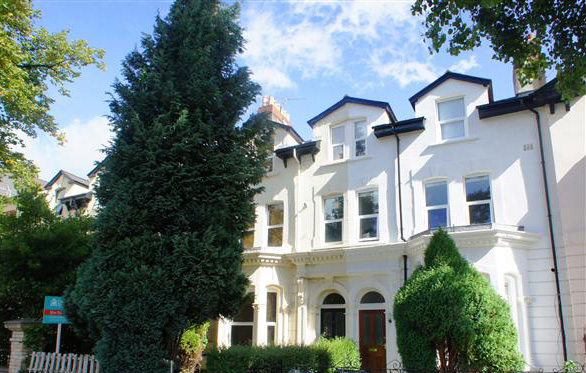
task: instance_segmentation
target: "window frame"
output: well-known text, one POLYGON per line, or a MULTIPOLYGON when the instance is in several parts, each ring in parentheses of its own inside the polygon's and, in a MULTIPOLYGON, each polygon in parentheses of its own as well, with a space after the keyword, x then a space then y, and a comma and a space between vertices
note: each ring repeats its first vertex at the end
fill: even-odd
POLYGON ((286 213, 285 212, 285 205, 283 201, 275 201, 270 203, 266 207, 266 227, 267 227, 266 231, 267 247, 283 247, 285 239, 284 234, 285 230, 284 229, 286 213), (282 224, 270 225, 270 211, 269 206, 280 205, 282 206, 283 215, 282 224), (269 241, 270 233, 269 235, 270 229, 281 228, 281 245, 275 246, 270 245, 270 239, 269 241))
POLYGON ((361 242, 370 241, 374 241, 379 240, 380 236, 380 204, 379 193, 378 189, 374 189, 370 188, 371 189, 360 190, 356 192, 357 204, 357 212, 358 222, 357 226, 358 232, 358 241, 361 242), (377 214, 372 214, 360 215, 360 194, 372 193, 374 192, 377 193, 377 214), (372 218, 376 216, 376 229, 377 233, 376 237, 372 237, 362 238, 361 235, 361 223, 362 219, 372 218))
MULTIPOLYGON (((344 316, 344 334, 342 337, 348 337, 348 320, 347 316, 348 312, 348 303, 345 296, 337 291, 331 291, 325 295, 322 299, 320 303, 319 322, 319 335, 322 335, 322 330, 324 326, 323 318, 324 320, 323 311, 334 313, 342 313, 344 316), (339 294, 344 300, 344 304, 324 304, 325 299, 332 293, 339 294)), ((330 337, 325 337, 328 339, 332 339, 337 336, 332 336, 330 337)))
POLYGON ((280 299, 279 292, 276 288, 268 287, 266 294, 267 294, 266 309, 265 324, 267 332, 267 340, 266 342, 269 346, 277 344, 278 336, 278 327, 277 329, 279 317, 280 299), (268 309, 268 293, 275 293, 275 321, 268 321, 269 316, 268 309), (269 326, 274 328, 274 339, 271 344, 269 341, 269 332, 268 334, 269 326))
POLYGON ((367 140, 368 136, 368 125, 366 119, 362 119, 358 120, 354 120, 353 122, 354 136, 354 140, 353 142, 354 146, 353 157, 355 158, 359 158, 367 156, 368 152, 367 140), (364 126, 364 137, 359 137, 361 138, 356 137, 356 128, 357 124, 363 124, 364 126), (364 141, 364 154, 360 155, 356 155, 357 148, 356 144, 360 141, 364 141))
POLYGON ((252 246, 250 247, 245 247, 244 244, 244 240, 242 237, 242 245, 244 250, 250 250, 254 248, 255 238, 255 230, 256 220, 250 227, 245 230, 244 234, 252 233, 252 246))
POLYGON ((253 346, 255 342, 254 341, 254 321, 255 303, 255 299, 253 295, 251 307, 252 306, 253 309, 253 317, 252 321, 234 321, 230 318, 230 346, 234 346, 233 341, 233 332, 232 328, 235 326, 250 326, 252 331, 251 338, 251 346, 253 346))
POLYGON ((491 224, 495 222, 494 216, 493 205, 493 187, 490 174, 488 173, 478 173, 474 174, 471 174, 464 177, 464 199, 466 206, 466 213, 468 225, 491 224), (490 199, 486 200, 472 201, 467 201, 467 179, 477 178, 480 177, 484 177, 488 178, 490 199), (475 205, 486 204, 488 200, 489 207, 490 221, 483 223, 472 223, 470 213, 470 206, 475 205))
POLYGON ((446 178, 432 178, 434 179, 429 179, 424 182, 424 197, 426 212, 425 216, 427 229, 436 229, 440 227, 431 228, 429 223, 429 210, 436 210, 446 208, 446 225, 444 228, 450 227, 451 218, 450 220, 450 212, 449 183, 446 178), (431 184, 443 183, 442 182, 446 184, 446 205, 441 205, 427 206, 427 186, 431 184))
POLYGON ((458 96, 443 97, 436 100, 436 116, 438 124, 438 136, 439 142, 447 142, 461 139, 469 137, 468 129, 467 112, 466 100, 464 95, 456 95, 458 96), (459 117, 453 118, 446 120, 440 120, 440 112, 439 108, 440 104, 452 101, 460 100, 460 98, 463 102, 464 112, 464 117, 459 117), (444 139, 442 135, 442 125, 447 124, 453 123, 454 122, 463 121, 464 131, 463 136, 444 139))
POLYGON ((346 154, 346 144, 345 146, 346 140, 346 131, 345 124, 341 124, 337 125, 334 125, 330 126, 330 158, 332 162, 339 162, 343 161, 347 159, 346 154), (340 143, 334 143, 333 130, 340 128, 341 128, 344 136, 343 141, 340 143), (342 158, 340 159, 335 159, 334 156, 334 148, 338 146, 342 146, 342 158))
POLYGON ((323 230, 323 241, 325 245, 335 245, 344 242, 344 218, 346 214, 345 212, 346 208, 346 203, 344 193, 334 194, 327 195, 322 197, 322 208, 323 230), (342 201, 342 212, 343 210, 342 218, 329 220, 326 220, 326 210, 325 206, 326 204, 326 200, 331 199, 338 198, 336 197, 341 197, 342 201), (327 224, 333 223, 337 223, 337 222, 341 223, 341 233, 339 241, 326 241, 326 228, 327 224))

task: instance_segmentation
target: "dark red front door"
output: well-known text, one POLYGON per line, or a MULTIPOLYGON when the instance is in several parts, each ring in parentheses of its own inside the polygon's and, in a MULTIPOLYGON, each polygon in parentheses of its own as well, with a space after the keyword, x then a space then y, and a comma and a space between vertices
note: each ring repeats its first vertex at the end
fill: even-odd
POLYGON ((384 310, 359 310, 359 320, 360 324, 359 331, 360 336, 359 339, 360 352, 362 361, 362 369, 374 373, 384 373, 386 368, 386 335, 385 314, 384 310))

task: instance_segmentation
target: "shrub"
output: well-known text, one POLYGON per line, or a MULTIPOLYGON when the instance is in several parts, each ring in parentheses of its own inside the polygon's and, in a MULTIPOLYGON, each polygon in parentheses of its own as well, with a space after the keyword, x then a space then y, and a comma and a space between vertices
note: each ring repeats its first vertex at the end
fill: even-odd
POLYGON ((332 358, 324 346, 274 346, 266 347, 244 346, 234 346, 224 349, 213 349, 207 356, 207 373, 242 373, 248 370, 263 369, 275 367, 280 367, 282 372, 287 372, 292 369, 297 369, 310 371, 318 373, 327 373, 332 365, 332 358))
POLYGON ((454 243, 445 231, 441 230, 435 233, 425 253, 425 265, 417 269, 395 297, 394 316, 396 322, 398 347, 405 368, 410 371, 436 372, 439 364, 441 372, 470 371, 517 371, 522 369, 523 363, 522 357, 517 349, 517 331, 511 319, 508 305, 495 291, 486 279, 467 262, 459 253, 454 243))
POLYGON ((339 337, 332 339, 328 339, 321 337, 313 347, 325 349, 329 354, 331 361, 331 366, 337 368, 360 369, 361 365, 361 361, 359 349, 355 341, 348 338, 339 337))
POLYGON ((179 347, 179 356, 180 370, 182 373, 193 372, 200 363, 202 359, 202 354, 208 342, 207 334, 210 324, 208 321, 200 325, 192 325, 183 332, 180 338, 179 347))

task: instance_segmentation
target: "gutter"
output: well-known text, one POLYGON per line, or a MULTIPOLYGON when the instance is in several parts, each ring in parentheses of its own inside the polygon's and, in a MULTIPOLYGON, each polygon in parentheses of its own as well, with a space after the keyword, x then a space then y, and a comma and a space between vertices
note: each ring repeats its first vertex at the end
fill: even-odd
POLYGON ((525 108, 530 111, 535 115, 538 135, 540 155, 540 159, 544 189, 546 201, 549 235, 553 260, 553 265, 552 272, 554 273, 556 288, 556 295, 558 306, 558 313, 560 325, 560 329, 562 340, 562 344, 564 361, 568 362, 568 355, 565 329, 562 305, 561 296, 559 274, 557 260, 557 254, 553 226, 551 208, 549 189, 547 179, 543 146, 543 140, 541 127, 540 114, 524 100, 522 102, 525 108))

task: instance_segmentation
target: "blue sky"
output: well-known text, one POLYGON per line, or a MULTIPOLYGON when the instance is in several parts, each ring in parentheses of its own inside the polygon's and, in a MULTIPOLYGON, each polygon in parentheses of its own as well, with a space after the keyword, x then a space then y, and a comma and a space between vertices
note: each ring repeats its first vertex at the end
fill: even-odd
MULTIPOLYGON (((431 56, 422 37, 421 19, 412 16, 409 10, 411 2, 402 0, 278 1, 249 0, 242 3, 241 25, 245 28, 246 51, 239 59, 240 65, 247 65, 263 88, 263 94, 274 96, 291 114, 293 126, 306 140, 312 137, 307 121, 346 95, 390 102, 399 120, 411 118, 413 114, 408 98, 448 69, 492 79, 496 99, 508 97, 513 94, 511 66, 491 59, 492 52, 485 46, 454 58, 444 52, 431 56)), ((69 28, 71 39, 86 39, 92 46, 106 50, 107 71, 103 72, 93 67, 84 69, 80 78, 70 85, 71 97, 57 97, 51 111, 69 141, 63 146, 58 146, 55 140, 44 135, 26 141, 25 154, 41 168, 41 178, 49 179, 61 168, 82 176, 91 170, 95 161, 104 156, 98 151, 106 145, 111 135, 105 116, 109 114, 107 93, 120 71, 121 62, 127 53, 138 46, 142 33, 150 33, 157 13, 165 16, 172 1, 146 0, 35 0, 34 5, 43 12, 39 24, 54 32, 69 28)), ((259 106, 258 102, 249 109, 254 112, 259 106)))

